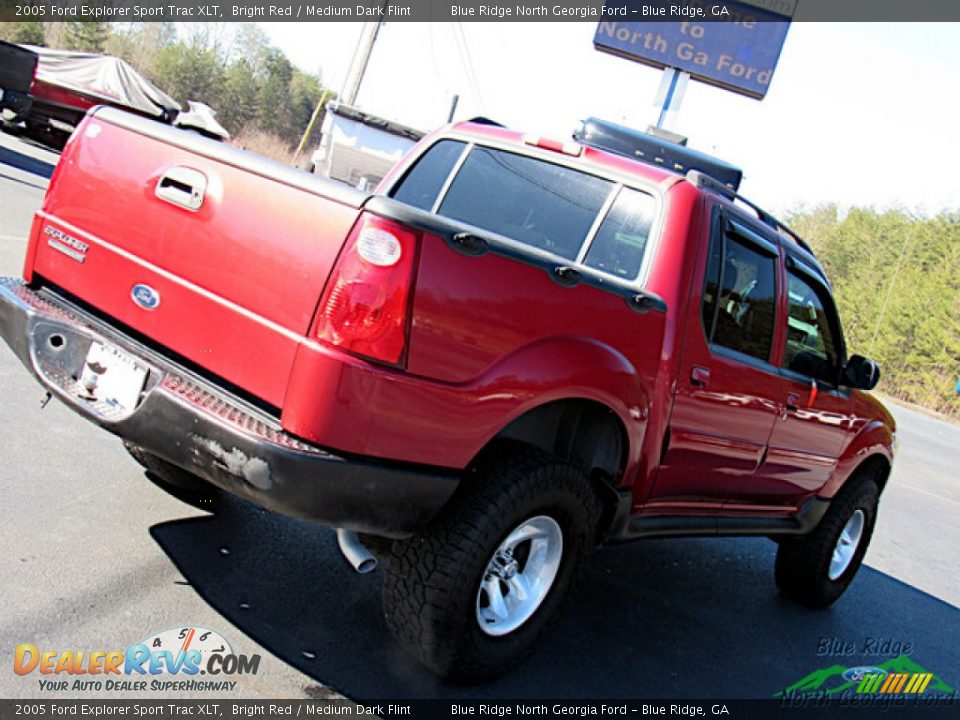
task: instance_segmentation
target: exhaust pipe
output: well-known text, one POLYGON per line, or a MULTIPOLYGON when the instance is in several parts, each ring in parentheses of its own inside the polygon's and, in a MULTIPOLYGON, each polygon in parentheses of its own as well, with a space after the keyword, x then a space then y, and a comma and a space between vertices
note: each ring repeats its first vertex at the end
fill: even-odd
POLYGON ((355 532, 337 528, 336 532, 338 544, 341 552, 345 558, 358 573, 365 574, 373 571, 378 566, 378 560, 362 543, 355 532))

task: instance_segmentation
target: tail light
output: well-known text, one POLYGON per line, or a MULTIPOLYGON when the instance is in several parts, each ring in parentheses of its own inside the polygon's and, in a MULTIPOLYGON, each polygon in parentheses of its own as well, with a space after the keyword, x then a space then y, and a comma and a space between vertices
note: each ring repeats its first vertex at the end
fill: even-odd
POLYGON ((389 364, 401 365, 406 342, 410 297, 415 257, 417 253, 417 235, 410 229, 391 221, 371 215, 364 215, 338 260, 321 300, 316 332, 317 338, 346 351, 389 364))

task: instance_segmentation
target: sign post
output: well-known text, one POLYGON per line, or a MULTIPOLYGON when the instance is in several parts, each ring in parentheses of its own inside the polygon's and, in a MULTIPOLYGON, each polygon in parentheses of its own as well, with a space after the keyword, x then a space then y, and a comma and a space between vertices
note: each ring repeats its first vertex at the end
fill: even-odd
POLYGON ((690 78, 690 74, 670 67, 664 69, 655 104, 659 109, 659 116, 655 127, 671 130, 675 121, 686 90, 687 84, 690 78))

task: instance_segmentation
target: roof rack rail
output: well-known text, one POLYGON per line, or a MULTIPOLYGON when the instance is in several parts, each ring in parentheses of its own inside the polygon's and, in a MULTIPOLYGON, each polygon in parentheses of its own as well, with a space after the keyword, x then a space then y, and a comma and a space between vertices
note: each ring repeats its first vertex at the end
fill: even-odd
POLYGON ((686 175, 686 179, 698 187, 708 189, 727 198, 732 201, 739 201, 751 208, 762 222, 775 230, 783 232, 792 238, 799 246, 812 255, 813 251, 806 241, 788 226, 766 211, 751 201, 740 195, 713 177, 699 171, 691 170, 686 175))
POLYGON ((485 125, 504 128, 507 126, 501 123, 491 119, 484 116, 477 116, 472 118, 467 121, 476 124, 485 125))

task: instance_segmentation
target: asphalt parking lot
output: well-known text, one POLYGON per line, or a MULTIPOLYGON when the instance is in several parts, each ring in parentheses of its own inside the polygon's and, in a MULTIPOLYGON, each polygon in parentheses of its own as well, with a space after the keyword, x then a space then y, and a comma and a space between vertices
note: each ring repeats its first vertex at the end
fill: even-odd
MULTIPOLYGON (((823 612, 802 609, 778 597, 771 578, 775 546, 764 539, 659 540, 603 549, 594 556, 581 591, 546 643, 528 663, 493 683, 465 688, 443 685, 404 655, 388 635, 379 610, 379 576, 356 576, 339 555, 331 530, 271 514, 234 499, 214 516, 182 504, 152 485, 116 440, 54 402, 41 410, 41 389, 3 344, 0 352, 0 634, 0 698, 38 697, 37 676, 19 677, 9 670, 14 647, 21 642, 58 650, 123 648, 161 630, 191 625, 217 630, 241 652, 264 656, 258 674, 241 678, 234 697, 324 697, 332 690, 359 701, 381 698, 765 698, 829 664, 876 664, 909 645, 910 659, 960 690, 960 472, 960 427, 898 405, 891 406, 900 426, 901 453, 882 503, 877 530, 864 568, 840 603, 823 612), (825 640, 854 644, 858 653, 840 658, 817 655, 825 640)), ((0 275, 19 275, 32 213, 37 209, 58 156, 0 134, 0 275)))

